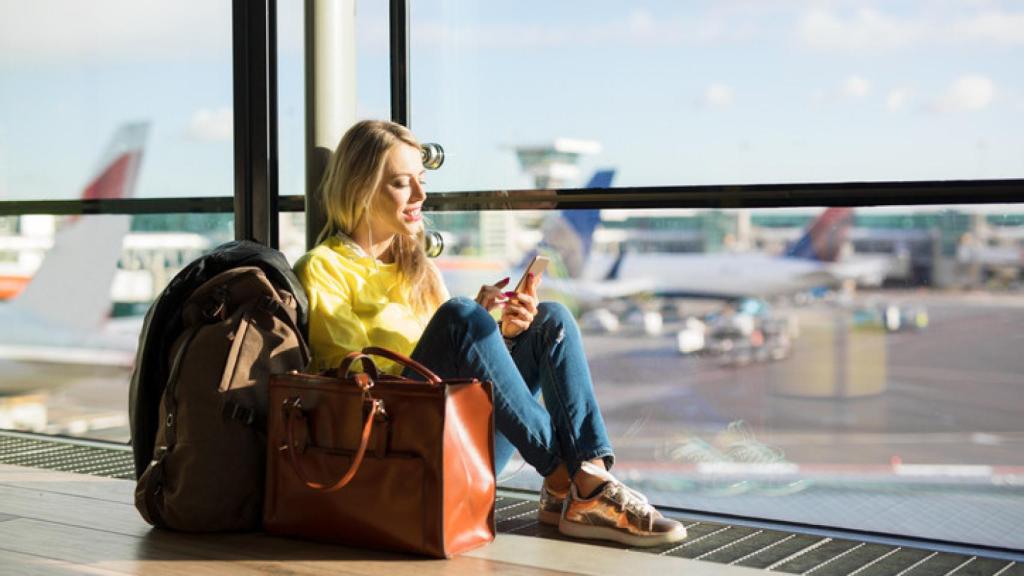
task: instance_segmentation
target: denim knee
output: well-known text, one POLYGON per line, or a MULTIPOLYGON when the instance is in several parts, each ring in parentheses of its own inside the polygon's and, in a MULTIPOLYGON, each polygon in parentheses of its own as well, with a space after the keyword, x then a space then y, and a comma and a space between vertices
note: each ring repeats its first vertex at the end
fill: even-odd
POLYGON ((575 327, 575 318, 570 310, 564 304, 557 302, 541 302, 538 306, 538 313, 535 320, 541 322, 544 326, 559 330, 568 327, 575 327))
POLYGON ((497 330, 496 322, 487 311, 474 300, 464 297, 454 297, 443 304, 434 315, 434 321, 443 322, 445 326, 456 329, 458 333, 463 333, 474 339, 482 338, 497 330))

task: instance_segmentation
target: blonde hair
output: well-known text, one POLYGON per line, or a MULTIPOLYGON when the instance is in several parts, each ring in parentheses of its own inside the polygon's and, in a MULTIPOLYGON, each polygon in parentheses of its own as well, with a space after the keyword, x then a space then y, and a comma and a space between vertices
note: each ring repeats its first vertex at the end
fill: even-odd
MULTIPOLYGON (((396 146, 407 145, 419 149, 420 144, 409 130, 400 124, 386 121, 365 120, 355 124, 343 136, 328 165, 321 187, 321 196, 327 221, 318 238, 319 243, 340 232, 350 236, 361 221, 369 216, 370 210, 383 180, 388 153, 396 146)), ((395 235, 388 250, 397 266, 409 302, 415 313, 427 318, 442 304, 443 290, 436 269, 428 260, 423 247, 423 226, 412 236, 401 234, 395 235)))

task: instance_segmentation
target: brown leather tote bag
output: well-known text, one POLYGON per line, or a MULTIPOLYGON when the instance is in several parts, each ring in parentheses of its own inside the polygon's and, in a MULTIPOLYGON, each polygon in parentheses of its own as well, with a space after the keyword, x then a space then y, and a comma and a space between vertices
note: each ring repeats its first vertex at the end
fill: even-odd
POLYGON ((289 373, 270 378, 264 529, 270 533, 355 546, 449 557, 492 541, 495 533, 494 506, 495 501, 493 400, 491 383, 477 380, 444 380, 409 358, 384 349, 368 348, 347 356, 335 374, 319 375, 289 373), (426 382, 379 374, 370 356, 386 357, 419 373, 426 382), (361 361, 365 372, 349 374, 353 362, 361 361))

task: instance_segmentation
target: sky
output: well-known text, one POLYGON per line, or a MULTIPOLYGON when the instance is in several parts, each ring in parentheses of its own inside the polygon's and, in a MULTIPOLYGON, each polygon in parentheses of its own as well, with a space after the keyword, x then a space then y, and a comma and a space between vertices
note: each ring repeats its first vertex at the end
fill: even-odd
MULTIPOLYGON (((439 191, 525 188, 531 185, 516 163, 514 147, 568 137, 600 141, 601 152, 582 160, 583 171, 614 166, 617 185, 630 186, 1000 178, 1024 178, 1024 13, 1021 2, 978 0, 930 0, 877 2, 720 0, 675 2, 413 0, 412 5, 412 127, 421 140, 441 142, 448 154, 445 168, 429 175, 428 188, 439 191)), ((121 121, 148 120, 152 127, 137 195, 141 197, 223 195, 232 194, 230 1, 89 0, 0 0, 0 199, 75 198, 94 170, 108 138, 121 121)), ((303 134, 301 0, 280 0, 280 113, 282 194, 302 193, 303 134)), ((357 116, 389 117, 386 1, 357 1, 357 116)))

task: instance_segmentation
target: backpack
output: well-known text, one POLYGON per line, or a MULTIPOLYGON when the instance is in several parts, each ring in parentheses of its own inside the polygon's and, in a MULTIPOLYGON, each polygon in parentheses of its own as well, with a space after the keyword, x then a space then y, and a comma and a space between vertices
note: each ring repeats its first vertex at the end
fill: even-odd
MULTIPOLYGON (((143 518, 152 525, 186 531, 230 531, 258 529, 261 523, 266 450, 267 385, 271 374, 304 369, 310 358, 298 320, 300 309, 292 292, 275 286, 259 266, 241 266, 227 269, 204 282, 188 295, 180 309, 180 329, 166 353, 169 371, 159 404, 159 417, 151 459, 136 483, 135 504, 143 518)), ((148 447, 135 446, 136 454, 148 447)))
POLYGON ((191 263, 174 276, 149 308, 144 320, 129 386, 128 411, 136 479, 140 478, 152 460, 157 430, 163 425, 159 418, 159 407, 169 375, 172 358, 167 354, 183 330, 182 309, 187 298, 205 282, 223 271, 242 266, 259 266, 274 286, 288 291, 296 299, 299 328, 306 334, 308 302, 303 288, 284 255, 276 250, 256 242, 242 240, 224 243, 191 263))

